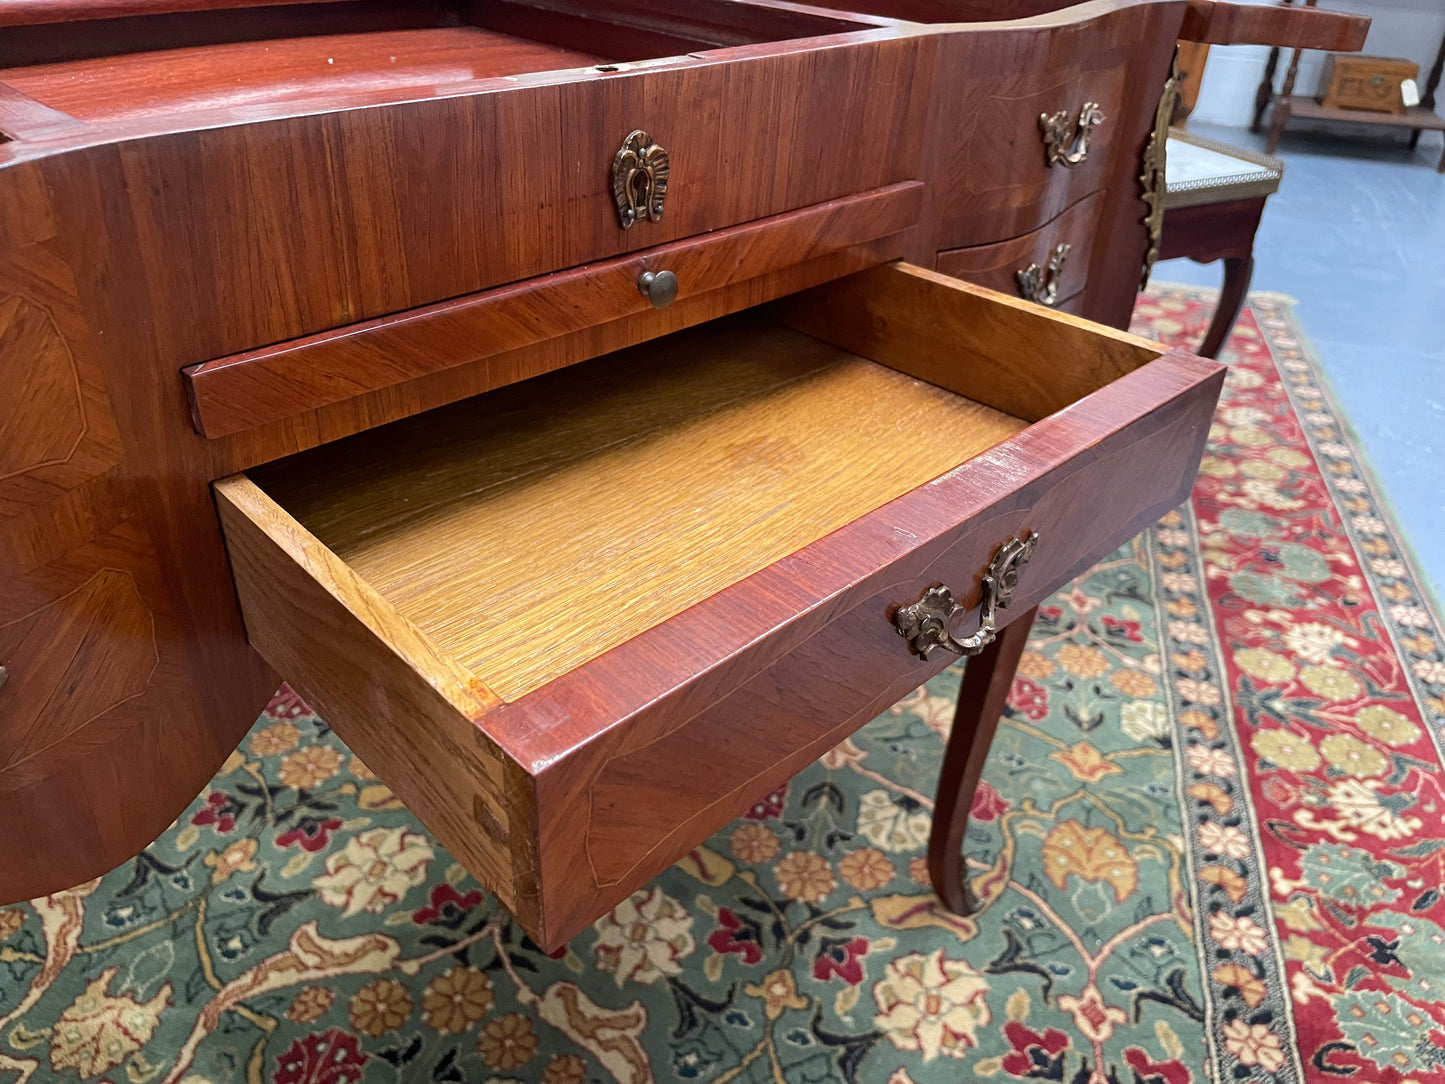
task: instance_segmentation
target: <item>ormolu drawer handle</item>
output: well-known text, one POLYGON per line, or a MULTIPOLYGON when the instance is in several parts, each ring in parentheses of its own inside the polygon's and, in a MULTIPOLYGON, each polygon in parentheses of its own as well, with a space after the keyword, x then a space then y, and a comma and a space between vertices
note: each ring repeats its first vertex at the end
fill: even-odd
POLYGON ((938 584, 929 588, 918 603, 899 608, 893 615, 893 622, 899 634, 908 639, 911 648, 925 661, 933 650, 940 647, 963 656, 975 656, 996 638, 997 630, 997 609, 1006 608, 1017 583, 1020 567, 1028 561, 1038 540, 1038 533, 1031 531, 1025 539, 1012 538, 996 552, 983 578, 981 590, 979 627, 976 632, 961 640, 955 638, 948 629, 952 618, 963 611, 947 587, 938 584))
POLYGON ((664 270, 657 272, 645 271, 640 276, 637 284, 640 291, 654 308, 662 309, 668 306, 676 299, 679 286, 677 276, 671 271, 664 270))
POLYGON ((613 160, 611 180, 621 228, 629 229, 642 217, 657 223, 662 217, 670 170, 669 154, 643 130, 635 130, 628 134, 613 160))
POLYGON ((1066 243, 1059 243, 1053 250, 1044 268, 1033 262, 1015 273, 1021 297, 1051 307, 1058 303, 1061 274, 1072 246, 1066 243))
POLYGON ((1063 110, 1050 114, 1039 114, 1039 124, 1044 138, 1047 166, 1058 164, 1069 167, 1082 163, 1087 157, 1089 140, 1093 128, 1106 119, 1098 103, 1090 101, 1084 103, 1080 110, 1077 121, 1071 126, 1068 111, 1063 110))

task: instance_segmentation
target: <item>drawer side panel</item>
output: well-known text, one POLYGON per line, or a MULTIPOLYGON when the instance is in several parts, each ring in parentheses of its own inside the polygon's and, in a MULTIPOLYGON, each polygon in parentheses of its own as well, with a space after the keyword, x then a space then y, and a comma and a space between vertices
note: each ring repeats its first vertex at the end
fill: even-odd
POLYGON ((439 839, 530 929, 536 920, 530 789, 525 777, 471 721, 498 703, 490 691, 427 644, 424 637, 245 476, 238 475, 215 484, 216 500, 250 642, 326 720, 348 746, 376 770, 439 839), (426 660, 426 673, 407 664, 406 658, 426 660))

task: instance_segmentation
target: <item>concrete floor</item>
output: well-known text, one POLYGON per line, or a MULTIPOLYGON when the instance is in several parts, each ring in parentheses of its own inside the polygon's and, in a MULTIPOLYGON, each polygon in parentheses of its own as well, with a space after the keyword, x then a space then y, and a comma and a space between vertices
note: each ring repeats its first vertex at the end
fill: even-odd
MULTIPOLYGON (((1294 296, 1302 328, 1313 343, 1338 402, 1353 427, 1437 602, 1445 597, 1445 176, 1434 172, 1441 153, 1441 135, 1428 133, 1414 152, 1390 135, 1287 132, 1277 153, 1287 164, 1280 190, 1268 202, 1256 240, 1253 288, 1294 296)), ((1171 260, 1156 265, 1154 281, 1219 286, 1222 266, 1171 260)), ((1241 129, 1194 123, 1192 133, 1263 151, 1264 138, 1241 129)))

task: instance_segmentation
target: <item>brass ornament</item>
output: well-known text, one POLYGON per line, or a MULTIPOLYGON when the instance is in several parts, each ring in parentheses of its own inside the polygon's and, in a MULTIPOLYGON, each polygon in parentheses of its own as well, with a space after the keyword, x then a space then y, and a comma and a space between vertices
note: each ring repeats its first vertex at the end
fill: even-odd
POLYGON ((612 166, 612 188, 622 229, 630 229, 639 219, 646 218, 657 223, 662 217, 670 169, 669 154, 643 130, 633 130, 626 138, 614 158, 612 166))
POLYGON ((1046 162, 1048 166, 1060 165, 1069 168, 1084 162, 1087 158, 1092 130, 1106 119, 1098 102, 1086 101, 1081 107, 1076 121, 1071 123, 1068 110, 1061 110, 1052 114, 1041 113, 1038 121, 1044 139, 1046 162))
POLYGON ((964 611, 947 587, 938 585, 928 588, 919 602, 898 609, 891 619, 898 633, 907 639, 912 650, 925 660, 939 647, 962 656, 976 656, 997 637, 998 610, 1006 608, 1018 581, 1019 570, 1030 558, 1039 536, 1032 530, 1025 539, 1012 538, 998 550, 989 564, 981 585, 979 627, 972 635, 957 640, 949 630, 952 617, 964 611))
POLYGON ((1043 268, 1032 262, 1026 267, 1016 272, 1016 278, 1021 296, 1028 300, 1050 307, 1058 304, 1061 274, 1071 248, 1066 242, 1056 245, 1043 268))
POLYGON ((1141 291, 1147 286, 1152 268, 1159 256, 1166 197, 1166 160, 1168 133, 1174 110, 1180 83, 1177 46, 1169 75, 1157 106, 1154 126, 1144 152, 1140 181, 1143 189, 1142 198, 1148 209, 1144 220, 1149 240, 1139 287, 1141 291))

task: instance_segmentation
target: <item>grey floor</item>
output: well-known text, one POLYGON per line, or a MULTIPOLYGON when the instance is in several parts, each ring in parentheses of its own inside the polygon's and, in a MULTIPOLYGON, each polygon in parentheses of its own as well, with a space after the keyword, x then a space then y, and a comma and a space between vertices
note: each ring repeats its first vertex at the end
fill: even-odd
MULTIPOLYGON (((1294 296, 1302 326, 1315 347, 1339 403, 1359 438, 1437 602, 1445 597, 1445 176, 1434 172, 1441 153, 1441 135, 1428 133, 1414 152, 1389 135, 1286 133, 1277 153, 1287 164, 1280 191, 1268 201, 1256 240, 1253 288, 1294 296)), ((1155 281, 1219 286, 1222 267, 1175 259, 1157 265, 1155 281)), ((1190 124, 1193 133, 1262 151, 1264 137, 1217 125, 1190 124)))

